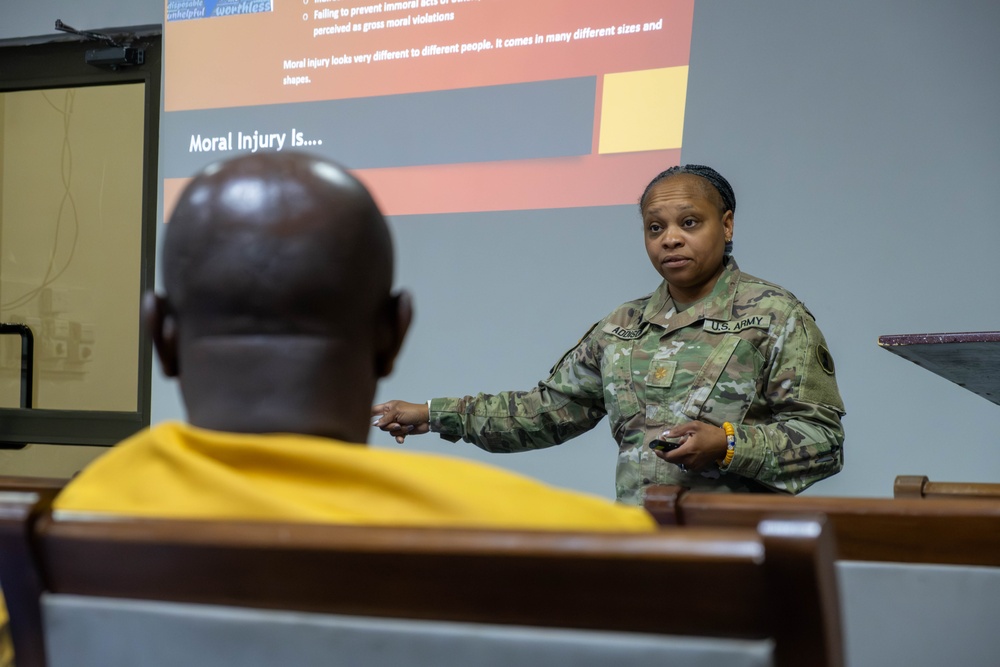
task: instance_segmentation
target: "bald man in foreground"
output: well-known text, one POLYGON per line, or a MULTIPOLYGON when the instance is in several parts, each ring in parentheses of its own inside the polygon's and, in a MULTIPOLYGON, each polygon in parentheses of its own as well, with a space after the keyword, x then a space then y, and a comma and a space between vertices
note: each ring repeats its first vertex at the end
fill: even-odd
POLYGON ((285 520, 350 524, 594 530, 653 530, 653 521, 642 509, 619 506, 603 499, 556 489, 500 469, 446 457, 365 446, 377 381, 390 373, 413 315, 409 295, 392 291, 393 254, 389 229, 369 193, 354 177, 333 163, 305 154, 282 152, 240 157, 205 168, 184 189, 167 228, 162 260, 165 295, 147 294, 142 308, 165 374, 178 378, 190 424, 167 422, 122 442, 82 471, 56 499, 55 510, 140 516, 205 519, 285 520))

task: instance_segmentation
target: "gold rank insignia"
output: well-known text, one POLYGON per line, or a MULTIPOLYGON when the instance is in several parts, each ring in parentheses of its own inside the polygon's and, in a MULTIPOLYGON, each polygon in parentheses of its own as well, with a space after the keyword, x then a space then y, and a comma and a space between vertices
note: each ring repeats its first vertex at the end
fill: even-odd
POLYGON ((670 387, 676 370, 677 362, 672 360, 653 359, 651 363, 649 370, 646 377, 646 382, 648 386, 657 387, 670 387))

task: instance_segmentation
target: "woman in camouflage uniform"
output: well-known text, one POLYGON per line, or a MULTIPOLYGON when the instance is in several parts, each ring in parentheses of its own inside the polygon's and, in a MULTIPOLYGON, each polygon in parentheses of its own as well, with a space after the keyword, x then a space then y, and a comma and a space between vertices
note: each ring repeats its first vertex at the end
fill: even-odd
POLYGON ((619 451, 616 478, 616 494, 622 502, 642 503, 642 488, 652 484, 676 484, 701 490, 798 492, 843 468, 843 405, 837 386, 833 363, 823 337, 806 307, 785 289, 741 272, 730 254, 736 198, 729 183, 713 169, 698 164, 670 168, 655 177, 639 199, 647 254, 664 282, 649 296, 622 304, 598 323, 556 364, 549 377, 531 391, 433 399, 422 405, 393 400, 373 407, 374 425, 402 440, 408 435, 433 431, 452 441, 463 439, 491 452, 523 451, 559 444, 592 428, 607 414, 619 451), (732 443, 724 427, 731 427, 732 443))

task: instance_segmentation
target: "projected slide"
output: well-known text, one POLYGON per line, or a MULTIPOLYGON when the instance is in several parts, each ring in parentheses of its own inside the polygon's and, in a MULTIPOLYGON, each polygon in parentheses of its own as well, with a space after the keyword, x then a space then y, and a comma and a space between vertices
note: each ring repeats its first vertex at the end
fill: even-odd
POLYGON ((353 169, 372 189, 389 215, 585 206, 634 203, 640 189, 656 171, 679 162, 687 83, 693 0, 401 0, 393 3, 364 0, 166 0, 164 108, 162 152, 167 210, 184 178, 211 161, 241 153, 298 149, 323 154, 353 169))

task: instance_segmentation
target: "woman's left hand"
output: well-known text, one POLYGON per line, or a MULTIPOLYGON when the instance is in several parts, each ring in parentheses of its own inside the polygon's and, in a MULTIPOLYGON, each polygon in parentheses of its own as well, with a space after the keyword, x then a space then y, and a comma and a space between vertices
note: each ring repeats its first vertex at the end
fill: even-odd
POLYGON ((654 450, 657 456, 666 461, 676 465, 682 465, 689 471, 696 472, 716 465, 717 461, 723 459, 726 453, 727 443, 725 431, 720 427, 700 421, 692 421, 677 426, 664 433, 661 437, 678 438, 681 444, 678 448, 666 452, 654 450))

